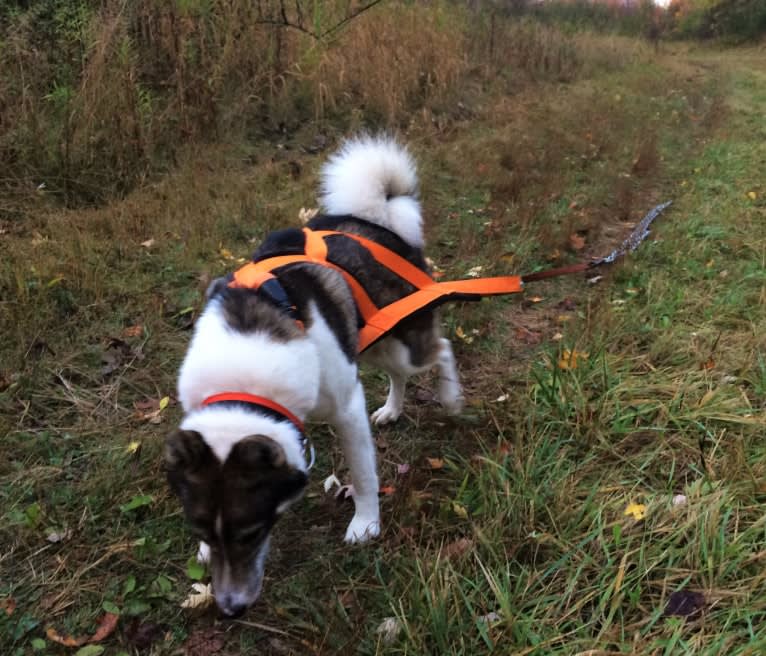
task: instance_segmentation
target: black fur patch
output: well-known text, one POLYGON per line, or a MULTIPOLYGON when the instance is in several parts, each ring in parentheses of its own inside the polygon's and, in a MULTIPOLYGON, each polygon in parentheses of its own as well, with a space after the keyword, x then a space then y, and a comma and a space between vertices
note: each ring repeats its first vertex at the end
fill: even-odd
POLYGON ((209 544, 214 549, 222 542, 228 545, 242 543, 250 549, 255 538, 265 539, 278 516, 276 510, 280 504, 300 494, 307 483, 306 474, 286 463, 284 452, 275 441, 263 436, 247 437, 235 444, 225 462, 221 463, 198 432, 179 430, 167 437, 165 459, 168 480, 171 488, 180 499, 186 516, 196 536, 209 544), (221 535, 216 532, 216 518, 221 515, 221 535))
POLYGON ((356 308, 351 292, 340 273, 328 268, 310 264, 291 265, 278 269, 276 273, 292 301, 296 305, 299 317, 309 329, 312 320, 308 309, 313 302, 335 336, 343 352, 351 363, 357 355, 359 325, 356 308))
POLYGON ((264 297, 260 291, 247 289, 223 287, 217 293, 228 325, 235 330, 242 333, 251 333, 257 331, 265 331, 276 340, 286 342, 301 336, 302 332, 295 319, 274 304, 272 300, 264 297))

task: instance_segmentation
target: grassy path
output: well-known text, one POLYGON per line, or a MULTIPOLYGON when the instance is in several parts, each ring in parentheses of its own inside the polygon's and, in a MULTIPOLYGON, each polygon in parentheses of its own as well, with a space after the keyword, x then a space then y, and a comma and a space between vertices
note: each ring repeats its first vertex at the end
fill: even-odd
MULTIPOLYGON (((121 613, 119 629, 104 645, 107 654, 148 653, 370 654, 705 655, 766 653, 766 512, 766 69, 762 52, 678 53, 625 71, 485 102, 488 108, 447 135, 413 135, 413 144, 421 160, 433 258, 456 278, 478 265, 488 274, 606 252, 652 204, 672 197, 675 204, 640 251, 594 286, 576 279, 541 285, 525 297, 449 309, 444 328, 455 341, 470 403, 462 418, 446 421, 424 384, 413 387, 404 420, 377 433, 382 479, 394 492, 383 499, 386 535, 370 548, 350 549, 339 544, 351 510, 322 494, 321 479, 345 468, 326 428, 314 431, 321 457, 306 502, 280 527, 263 598, 242 622, 220 623, 212 612, 190 613, 179 608, 196 573, 186 562, 194 547, 162 479, 162 436, 177 419, 179 409, 159 403, 171 393, 191 318, 201 305, 197 272, 225 272, 264 232, 293 220, 299 207, 311 204, 313 179, 290 180, 272 159, 253 169, 217 160, 186 168, 110 207, 80 212, 39 210, 24 231, 0 235, 4 341, 0 374, 0 491, 3 501, 0 541, 0 644, 11 654, 66 652, 44 637, 47 626, 74 635, 90 635, 104 610, 121 613), (375 631, 387 617, 394 637, 375 631), (566 349, 580 357, 561 361, 566 349)), ((365 372, 371 405, 383 397, 383 377, 365 372)), ((306 157, 302 168, 315 171, 318 161, 306 157)))

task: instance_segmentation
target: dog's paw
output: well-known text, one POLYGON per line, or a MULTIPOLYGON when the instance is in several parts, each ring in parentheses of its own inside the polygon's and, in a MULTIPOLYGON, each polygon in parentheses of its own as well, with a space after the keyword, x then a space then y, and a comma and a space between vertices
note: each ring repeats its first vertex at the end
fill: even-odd
POLYGON ((199 563, 205 564, 210 561, 210 548, 208 544, 204 542, 200 542, 199 547, 196 558, 199 563))
POLYGON ((440 402, 449 415, 459 415, 464 406, 465 399, 460 390, 458 388, 457 394, 452 394, 440 396, 440 402))
POLYGON ((401 409, 391 407, 387 404, 372 413, 371 418, 372 423, 376 425, 381 425, 394 422, 398 419, 401 414, 401 409))
POLYGON ((452 380, 443 378, 439 380, 438 391, 438 397, 441 404, 450 415, 457 415, 462 411, 465 401, 460 384, 452 380))
POLYGON ((363 543, 380 536, 380 523, 379 519, 354 516, 347 529, 344 541, 350 544, 363 543))

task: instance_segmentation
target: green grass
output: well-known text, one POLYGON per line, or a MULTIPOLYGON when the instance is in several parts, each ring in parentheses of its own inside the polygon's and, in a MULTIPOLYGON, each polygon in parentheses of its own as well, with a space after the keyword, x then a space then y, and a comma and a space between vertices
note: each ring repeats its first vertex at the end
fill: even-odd
MULTIPOLYGON (((143 653, 170 654, 220 630, 224 653, 316 654, 758 654, 766 650, 764 579, 766 428, 766 188, 763 180, 766 67, 754 51, 679 53, 568 85, 535 85, 510 100, 489 89, 475 118, 456 123, 448 134, 415 125, 408 136, 422 164, 431 257, 456 279, 478 264, 488 274, 531 270, 610 251, 643 213, 660 200, 675 200, 642 248, 593 287, 579 278, 536 284, 525 296, 457 306, 444 311, 445 332, 454 340, 469 402, 463 416, 449 420, 424 393, 429 379, 412 383, 404 418, 376 432, 382 481, 396 491, 383 499, 384 536, 366 548, 340 544, 351 509, 323 495, 321 479, 346 468, 330 430, 316 425, 310 432, 320 455, 307 497, 278 529, 262 600, 239 622, 220 623, 213 612, 187 612, 179 608, 197 574, 188 565, 195 548, 161 474, 162 439, 181 415, 173 402, 150 424, 140 403, 173 395, 175 376, 208 277, 229 270, 244 256, 267 231, 296 222, 298 208, 312 205, 319 159, 293 151, 304 172, 294 180, 287 161, 265 156, 252 166, 247 153, 279 152, 272 145, 191 153, 179 170, 108 207, 64 212, 43 197, 25 207, 26 221, 4 223, 0 243, 0 431, 0 599, 15 599, 13 613, 0 612, 1 643, 9 654, 65 652, 44 637, 47 626, 77 636, 92 634, 103 611, 120 611, 120 629, 103 643, 109 654, 132 653, 148 633, 143 653), (700 616, 664 617, 670 595, 681 590, 701 592, 706 602, 700 616), (557 365, 565 348, 589 354, 570 370, 557 365), (655 149, 656 160, 646 171, 632 170, 637 156, 655 149), (400 632, 389 642, 375 628, 393 617, 400 632), (569 235, 580 230, 587 241, 583 252, 567 251, 569 235), (642 521, 624 513, 631 502, 647 506, 642 521), (444 458, 444 467, 433 469, 425 458, 444 458), (454 337, 459 326, 472 342, 454 337)), ((371 410, 385 398, 385 378, 375 371, 363 372, 371 410)))

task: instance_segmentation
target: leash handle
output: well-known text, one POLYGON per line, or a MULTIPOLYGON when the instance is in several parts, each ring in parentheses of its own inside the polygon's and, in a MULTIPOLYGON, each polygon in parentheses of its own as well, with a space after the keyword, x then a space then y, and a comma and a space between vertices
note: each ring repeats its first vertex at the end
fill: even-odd
POLYGON ((528 274, 520 276, 523 283, 532 282, 554 277, 576 273, 595 268, 606 264, 610 264, 622 257, 628 252, 634 252, 650 233, 649 227, 661 212, 671 205, 672 200, 658 205, 651 209, 619 247, 606 256, 589 262, 583 262, 571 265, 528 274))

